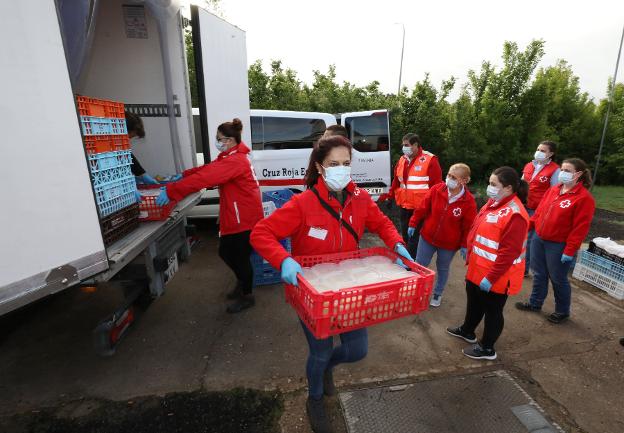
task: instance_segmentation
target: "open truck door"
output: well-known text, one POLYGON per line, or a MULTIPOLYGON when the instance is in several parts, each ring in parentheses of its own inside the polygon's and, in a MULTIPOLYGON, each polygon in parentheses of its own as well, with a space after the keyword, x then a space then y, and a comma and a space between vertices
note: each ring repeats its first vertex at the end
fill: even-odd
POLYGON ((83 148, 78 119, 61 34, 56 16, 55 2, 1 2, 0 16, 14 18, 4 20, 0 30, 0 40, 21 42, 2 44, 2 60, 3 96, 0 100, 0 112, 3 124, 1 183, 4 193, 0 222, 0 315, 75 284, 108 268, 87 162, 83 148))

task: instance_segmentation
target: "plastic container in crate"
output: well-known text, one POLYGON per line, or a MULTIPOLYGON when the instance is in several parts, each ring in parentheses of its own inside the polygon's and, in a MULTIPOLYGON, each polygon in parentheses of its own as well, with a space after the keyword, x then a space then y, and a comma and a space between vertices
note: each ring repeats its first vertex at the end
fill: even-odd
POLYGON ((102 218, 133 204, 136 203, 136 183, 133 175, 113 181, 94 186, 96 202, 102 218))
POLYGON ((176 202, 170 201, 166 206, 159 206, 154 202, 160 193, 161 185, 141 185, 139 188, 142 198, 140 204, 139 221, 159 221, 167 219, 176 205, 176 202))
POLYGON ((581 251, 573 272, 573 277, 579 280, 587 282, 594 286, 603 290, 615 298, 620 300, 624 299, 624 265, 616 263, 606 258, 592 253, 588 251, 581 251))
POLYGON ((103 184, 132 176, 131 167, 132 160, 131 157, 131 151, 127 150, 126 151, 110 152, 95 154, 90 154, 88 157, 91 174, 94 186, 103 184))
MULTIPOLYGON (((281 281, 281 272, 272 267, 270 264, 254 251, 253 250, 250 259, 253 271, 253 287, 257 286, 279 284, 281 281)), ((285 249, 290 252, 291 250, 291 244, 289 238, 279 241, 285 249)))
POLYGON ((267 202, 271 201, 275 204, 276 208, 280 208, 295 194, 291 190, 287 189, 278 190, 265 192, 262 193, 262 201, 267 202))
POLYGON ((111 245, 114 242, 132 231, 138 226, 139 206, 137 202, 131 205, 101 219, 100 223, 105 246, 111 245))
POLYGON ((84 137, 84 142, 85 148, 88 154, 102 153, 106 152, 126 150, 130 150, 130 143, 128 135, 91 135, 84 137))
MULTIPOLYGON (((299 286, 285 285, 286 299, 295 309, 301 319, 316 338, 323 338, 421 312, 428 308, 430 295, 432 291, 435 272, 416 263, 409 261, 408 266, 415 275, 407 278, 343 289, 337 291, 317 292, 304 277, 298 276, 299 286)), ((361 258, 376 255, 386 256, 394 260, 400 257, 383 246, 344 253, 294 257, 304 267, 310 267, 320 263, 337 263, 346 259, 361 258)))
POLYGON ((87 116, 80 116, 80 118, 83 135, 87 136, 96 135, 118 135, 120 134, 127 135, 127 128, 125 119, 87 116))
POLYGON ((76 100, 80 116, 106 117, 111 118, 125 118, 124 104, 120 102, 98 99, 84 96, 76 95, 76 100))

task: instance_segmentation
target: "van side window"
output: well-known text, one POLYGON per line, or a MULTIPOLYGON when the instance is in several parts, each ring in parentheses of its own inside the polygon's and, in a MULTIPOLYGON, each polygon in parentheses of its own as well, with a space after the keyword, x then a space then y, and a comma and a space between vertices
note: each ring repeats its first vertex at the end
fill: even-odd
POLYGON ((250 119, 251 126, 251 130, 252 150, 263 150, 264 144, 264 139, 263 118, 259 116, 251 116, 250 119))
POLYGON ((357 117, 347 118, 345 124, 354 148, 360 152, 389 151, 388 122, 387 113, 384 112, 364 117, 357 117))
POLYGON ((322 135, 326 128, 325 121, 321 119, 299 118, 273 117, 263 117, 264 145, 264 150, 297 149, 312 148, 314 144, 322 135))

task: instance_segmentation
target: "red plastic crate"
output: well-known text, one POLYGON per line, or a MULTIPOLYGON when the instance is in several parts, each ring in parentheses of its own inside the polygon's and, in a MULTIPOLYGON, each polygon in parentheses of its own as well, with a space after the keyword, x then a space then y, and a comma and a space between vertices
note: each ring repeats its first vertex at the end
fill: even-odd
POLYGON ((155 200, 160 193, 160 187, 163 185, 141 185, 138 187, 142 197, 141 201, 139 204, 139 221, 160 221, 168 218, 176 204, 175 202, 171 201, 166 206, 160 206, 156 205, 155 200))
MULTIPOLYGON (((401 279, 326 292, 317 292, 304 277, 298 276, 299 286, 285 285, 286 300, 294 307, 301 319, 316 338, 320 339, 421 312, 427 310, 436 272, 410 261, 407 265, 416 276, 401 279)), ((321 263, 337 263, 344 260, 379 255, 385 256, 395 260, 399 255, 383 247, 377 247, 344 253, 294 257, 304 267, 309 267, 321 263)))
POLYGON ((79 112, 81 116, 88 116, 112 118, 125 118, 124 104, 120 102, 98 99, 84 96, 76 95, 76 100, 79 112))
POLYGON ((84 143, 87 153, 92 154, 115 151, 126 150, 130 150, 130 143, 128 135, 91 135, 89 136, 84 136, 84 143))

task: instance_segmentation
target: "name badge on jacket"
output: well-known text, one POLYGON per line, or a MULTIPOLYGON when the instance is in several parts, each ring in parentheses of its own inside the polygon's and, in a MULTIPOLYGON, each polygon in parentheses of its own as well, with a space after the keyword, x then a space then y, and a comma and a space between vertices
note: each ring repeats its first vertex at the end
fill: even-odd
POLYGON ((326 237, 328 233, 328 230, 316 227, 311 227, 309 231, 308 236, 321 240, 325 240, 326 237))

